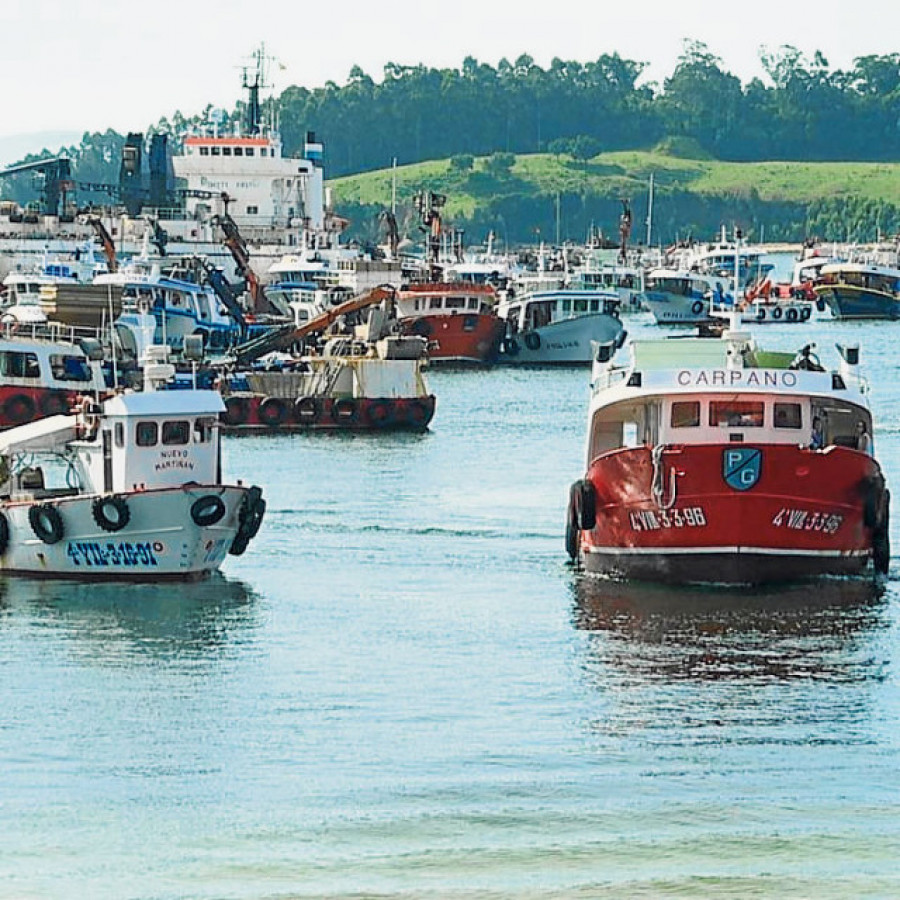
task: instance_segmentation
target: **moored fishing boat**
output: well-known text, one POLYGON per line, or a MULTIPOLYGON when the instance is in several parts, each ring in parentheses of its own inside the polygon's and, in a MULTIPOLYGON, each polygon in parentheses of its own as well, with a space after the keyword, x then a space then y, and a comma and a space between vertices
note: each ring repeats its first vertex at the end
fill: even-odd
POLYGON ((145 391, 119 393, 101 403, 85 399, 77 414, 54 416, 6 431, 0 438, 0 458, 3 470, 0 491, 0 571, 34 576, 138 581, 191 580, 205 576, 220 566, 227 554, 241 555, 258 531, 266 507, 259 488, 222 483, 218 417, 224 406, 217 392, 200 390, 155 390, 171 380, 175 369, 165 361, 166 347, 161 349, 144 363, 145 391))
POLYGON ((836 318, 900 319, 900 269, 875 263, 850 261, 823 265, 820 270, 820 279, 814 286, 815 293, 826 303, 836 318))
POLYGON ((401 332, 406 335, 415 335, 427 338, 429 359, 434 362, 461 364, 487 364, 497 357, 506 322, 498 316, 496 309, 497 294, 492 285, 461 282, 422 282, 408 285, 399 291, 396 300, 401 332))
POLYGON ((830 574, 860 574, 871 562, 879 573, 887 570, 889 495, 880 466, 871 454, 871 421, 865 381, 858 372, 858 348, 842 348, 839 369, 826 372, 809 345, 797 355, 765 352, 733 322, 720 338, 691 338, 630 344, 628 361, 616 361, 613 347, 599 347, 593 373, 585 476, 573 485, 569 502, 566 539, 568 553, 592 572, 663 581, 766 582, 830 574))
POLYGON ((504 320, 506 328, 499 360, 506 363, 525 365, 570 364, 590 364, 592 356, 592 342, 605 343, 616 340, 624 331, 619 315, 620 300, 614 290, 569 290, 561 288, 522 294, 506 293, 498 306, 498 315, 504 320))
POLYGON ((711 304, 718 305, 726 301, 726 290, 730 289, 726 279, 692 271, 659 268, 650 271, 646 278, 643 302, 653 315, 658 324, 694 324, 707 321, 710 317, 711 304))

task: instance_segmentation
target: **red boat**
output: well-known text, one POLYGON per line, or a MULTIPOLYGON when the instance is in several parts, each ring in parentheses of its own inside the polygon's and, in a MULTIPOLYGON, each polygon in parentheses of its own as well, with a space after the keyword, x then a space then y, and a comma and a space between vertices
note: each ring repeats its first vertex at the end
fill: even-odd
POLYGON ((732 328, 715 337, 640 342, 630 345, 630 358, 620 363, 612 346, 599 348, 593 371, 585 476, 571 487, 567 519, 567 552, 590 572, 630 578, 678 582, 762 583, 833 574, 859 574, 871 565, 883 574, 889 565, 889 495, 881 468, 872 454, 872 422, 867 400, 867 385, 858 372, 858 347, 842 347, 839 368, 826 372, 809 344, 798 355, 762 351, 732 320, 732 328))
POLYGON ((424 336, 428 341, 428 356, 431 361, 483 364, 492 362, 497 356, 505 328, 505 321, 498 316, 496 310, 496 290, 490 285, 459 282, 429 282, 408 285, 397 294, 397 308, 402 334, 424 336))
POLYGON ((100 363, 102 348, 97 341, 79 344, 53 338, 49 331, 43 336, 20 334, 8 329, 0 336, 0 429, 21 425, 48 416, 68 413, 82 394, 104 395, 107 391, 100 363), (84 346, 92 347, 90 357, 85 351, 84 346))

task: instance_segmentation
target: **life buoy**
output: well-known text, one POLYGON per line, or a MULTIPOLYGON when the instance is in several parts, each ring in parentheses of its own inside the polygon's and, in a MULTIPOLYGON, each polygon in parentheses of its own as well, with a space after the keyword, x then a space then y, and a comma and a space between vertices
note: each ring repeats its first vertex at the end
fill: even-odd
POLYGON ((502 349, 505 354, 509 356, 516 356, 520 351, 519 345, 515 338, 505 338, 502 345, 502 349))
POLYGON ((287 402, 277 397, 266 397, 259 404, 257 411, 257 418, 263 424, 270 427, 275 427, 283 423, 289 414, 289 408, 287 402))
POLYGON ((3 413, 6 419, 15 424, 23 424, 32 420, 35 414, 35 404, 33 399, 29 396, 25 394, 14 394, 6 399, 3 405, 3 413))
POLYGON ((757 311, 757 320, 761 322, 765 320, 766 316, 766 310, 760 306, 757 311))
POLYGON ((238 529, 229 549, 230 554, 238 556, 244 553, 249 543, 257 534, 261 525, 267 505, 258 486, 253 486, 247 491, 242 499, 238 517, 238 529))
POLYGON ((385 399, 378 399, 369 403, 365 411, 365 417, 367 422, 375 428, 383 428, 388 426, 393 423, 395 416, 395 411, 393 402, 385 399))
POLYGON ((51 545, 62 539, 65 530, 62 518, 57 508, 49 504, 38 504, 30 508, 28 514, 29 522, 36 536, 46 544, 51 545))
POLYGON ((424 400, 418 399, 409 400, 406 406, 406 420, 408 424, 415 428, 424 428, 430 419, 431 411, 428 404, 424 400))
POLYGON ((69 413, 70 409, 70 405, 68 397, 66 393, 62 391, 51 391, 43 394, 40 399, 39 406, 42 415, 48 417, 56 415, 64 415, 69 413))
POLYGON ((704 310, 704 305, 701 300, 697 300, 693 302, 691 308, 691 312, 695 315, 700 315, 704 310))
POLYGON ((294 415, 297 422, 306 425, 311 425, 317 423, 321 416, 321 404, 319 400, 312 396, 306 396, 298 399, 294 405, 294 415))
POLYGON ((195 500, 191 507, 190 514, 195 524, 200 527, 209 527, 219 522, 223 517, 226 510, 225 504, 219 495, 208 495, 195 500))
POLYGON ((418 318, 411 324, 410 331, 414 334, 428 338, 432 333, 432 327, 430 322, 423 318, 418 318))
POLYGON ((0 556, 5 552, 9 544, 10 532, 9 523, 4 513, 0 512, 0 556))
POLYGON ((787 320, 792 322, 796 322, 799 317, 798 310, 793 307, 787 310, 786 316, 787 320))
POLYGON ((103 530, 110 532, 119 531, 129 523, 131 516, 129 507, 124 498, 118 496, 99 497, 92 503, 92 514, 95 521, 103 530))
POLYGON ((811 316, 812 311, 810 306, 806 305, 801 308, 800 313, 800 321, 807 321, 811 316))
POLYGON ((341 398, 334 401, 332 405, 331 414, 332 420, 338 424, 353 424, 358 420, 359 414, 359 406, 356 400, 352 398, 341 398))
POLYGON ((541 345, 541 339, 539 334, 533 331, 526 333, 523 338, 525 344, 528 349, 535 351, 539 349, 541 345))
POLYGON ((229 397, 225 399, 225 410, 221 415, 222 421, 228 425, 243 425, 248 421, 249 415, 249 402, 247 398, 243 397, 229 397))
POLYGON ((781 319, 783 314, 783 310, 777 305, 772 312, 772 317, 775 321, 781 319))

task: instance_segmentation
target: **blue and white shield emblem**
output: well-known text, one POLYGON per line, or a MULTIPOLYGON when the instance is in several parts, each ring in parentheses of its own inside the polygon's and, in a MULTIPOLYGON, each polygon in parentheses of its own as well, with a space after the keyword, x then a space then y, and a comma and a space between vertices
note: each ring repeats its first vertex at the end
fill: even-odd
POLYGON ((762 451, 756 448, 740 447, 736 447, 723 450, 723 476, 726 483, 732 488, 739 491, 745 491, 751 489, 758 482, 761 472, 762 451))

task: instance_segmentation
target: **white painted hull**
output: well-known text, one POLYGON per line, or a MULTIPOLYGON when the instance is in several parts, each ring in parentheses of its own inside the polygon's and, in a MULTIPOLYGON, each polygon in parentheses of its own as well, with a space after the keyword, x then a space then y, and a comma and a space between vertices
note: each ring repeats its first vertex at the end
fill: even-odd
POLYGON ((9 543, 0 557, 0 571, 34 576, 96 580, 150 581, 192 580, 206 576, 222 564, 239 530, 242 501, 248 490, 245 486, 196 485, 143 491, 119 495, 127 504, 130 514, 129 522, 118 531, 104 530, 96 521, 92 511, 93 502, 101 495, 92 494, 38 499, 34 501, 8 501, 0 505, 9 527, 9 543), (50 544, 37 535, 29 520, 29 510, 39 504, 48 504, 57 510, 63 526, 62 538, 50 544), (211 495, 220 498, 225 508, 222 517, 213 524, 199 526, 192 519, 191 508, 198 500, 211 495))
POLYGON ((709 302, 696 297, 673 294, 663 291, 648 291, 644 296, 644 302, 653 315, 658 324, 688 324, 705 321, 709 318, 709 302))
POLYGON ((503 342, 500 360, 507 363, 523 365, 568 364, 590 364, 592 360, 592 342, 606 343, 615 339, 622 329, 621 320, 605 313, 585 315, 552 323, 529 332, 519 333, 503 342))

